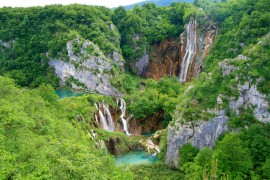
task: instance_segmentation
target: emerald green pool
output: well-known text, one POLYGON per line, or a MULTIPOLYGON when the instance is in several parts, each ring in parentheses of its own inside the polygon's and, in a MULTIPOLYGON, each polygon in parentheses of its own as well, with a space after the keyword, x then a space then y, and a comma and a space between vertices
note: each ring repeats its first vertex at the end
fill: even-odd
POLYGON ((135 152, 131 152, 116 158, 116 164, 117 166, 126 165, 146 164, 154 163, 154 162, 158 161, 158 159, 157 157, 147 153, 143 151, 133 151, 135 152))
POLYGON ((73 91, 67 90, 55 90, 56 95, 58 95, 60 99, 68 97, 79 96, 81 96, 85 94, 86 93, 73 91))

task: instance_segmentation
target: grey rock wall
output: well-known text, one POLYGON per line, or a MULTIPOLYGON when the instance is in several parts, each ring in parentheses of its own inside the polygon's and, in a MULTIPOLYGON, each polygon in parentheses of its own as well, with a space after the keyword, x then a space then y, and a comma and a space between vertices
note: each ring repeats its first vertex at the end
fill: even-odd
POLYGON ((198 121, 196 125, 194 122, 189 122, 182 124, 180 124, 178 119, 173 126, 169 126, 168 132, 167 143, 166 163, 172 167, 179 167, 179 148, 183 145, 189 142, 194 146, 201 148, 208 146, 213 147, 219 135, 220 135, 224 132, 229 130, 227 123, 228 118, 224 110, 214 112, 217 116, 208 121, 198 121))
MULTIPOLYGON (((95 44, 87 40, 82 42, 78 39, 75 39, 67 43, 68 60, 66 61, 59 59, 52 59, 49 61, 49 65, 55 68, 56 75, 61 79, 61 85, 64 85, 66 81, 70 78, 77 79, 75 80, 81 83, 72 83, 72 87, 76 89, 84 89, 92 91, 96 91, 98 93, 106 95, 117 96, 121 96, 121 93, 114 87, 110 84, 110 79, 113 78, 110 74, 111 69, 112 65, 112 60, 106 57, 95 44), (74 53, 73 46, 74 43, 83 43, 79 53, 74 53), (90 55, 87 51, 88 46, 92 46, 93 51, 90 55), (79 86, 82 82, 85 86, 79 86)), ((119 54, 115 53, 113 55, 113 59, 115 62, 119 62, 119 66, 121 66, 122 61, 118 60, 120 59, 119 54)))

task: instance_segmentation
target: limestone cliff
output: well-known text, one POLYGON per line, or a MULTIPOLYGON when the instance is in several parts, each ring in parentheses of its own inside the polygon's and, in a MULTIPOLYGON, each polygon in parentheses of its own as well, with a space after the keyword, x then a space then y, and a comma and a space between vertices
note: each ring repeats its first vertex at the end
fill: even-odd
POLYGON ((121 57, 118 53, 114 52, 111 59, 105 56, 101 51, 97 45, 92 42, 88 40, 84 40, 77 38, 73 40, 66 43, 66 47, 68 53, 67 60, 64 60, 64 58, 55 59, 55 58, 50 58, 49 65, 55 68, 56 75, 61 79, 60 85, 64 86, 67 82, 71 84, 72 88, 77 89, 82 89, 86 90, 95 91, 98 93, 106 95, 119 96, 121 95, 117 89, 111 85, 110 80, 113 76, 111 74, 112 65, 113 63, 119 66, 123 66, 123 62, 121 61, 121 57))
MULTIPOLYGON (((176 112, 174 119, 176 121, 168 127, 167 145, 166 162, 169 165, 173 167, 178 167, 179 165, 178 158, 179 160, 179 148, 186 143, 191 142, 195 147, 202 148, 206 146, 213 147, 219 135, 227 131, 234 131, 234 129, 230 128, 228 124, 229 118, 225 109, 222 109, 224 95, 220 94, 217 98, 217 103, 215 108, 207 111, 213 113, 215 117, 211 118, 207 121, 202 120, 190 121, 186 119, 183 119, 181 112, 176 112)), ((236 75, 236 83, 237 81, 236 89, 238 92, 238 96, 234 97, 227 97, 228 101, 228 105, 229 110, 236 113, 236 115, 240 115, 242 111, 248 109, 248 108, 252 109, 254 117, 261 122, 269 122, 270 120, 269 105, 267 100, 267 96, 261 93, 257 89, 257 85, 251 82, 257 82, 261 81, 258 79, 254 81, 250 79, 244 83, 240 81, 240 78, 236 75)), ((219 68, 223 75, 223 76, 227 76, 231 74, 235 74, 239 68, 233 64, 237 61, 247 61, 248 57, 247 57, 241 55, 231 60, 225 60, 219 63, 219 68)))
POLYGON ((180 52, 180 43, 179 39, 175 39, 177 40, 165 40, 165 41, 160 43, 160 44, 153 45, 150 55, 150 59, 151 58, 144 74, 146 78, 152 78, 157 80, 165 76, 171 77, 172 76, 177 76, 179 68, 180 52))

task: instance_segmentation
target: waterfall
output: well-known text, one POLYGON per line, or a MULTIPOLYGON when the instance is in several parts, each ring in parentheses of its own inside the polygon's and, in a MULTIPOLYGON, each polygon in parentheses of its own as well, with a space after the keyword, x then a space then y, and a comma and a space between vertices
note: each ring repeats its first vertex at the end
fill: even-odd
MULTIPOLYGON (((109 108, 109 106, 104 104, 105 103, 100 104, 100 102, 98 106, 97 105, 95 102, 95 107, 96 107, 99 113, 100 124, 101 128, 110 132, 113 132, 115 127, 111 114, 109 108)), ((98 125, 98 119, 96 115, 95 114, 95 119, 97 122, 98 125)))
POLYGON ((99 110, 99 109, 96 103, 94 103, 96 109, 99 110))
POLYGON ((151 139, 147 139, 146 141, 147 145, 147 149, 150 154, 152 148, 153 152, 154 150, 154 154, 151 154, 154 156, 158 153, 160 153, 160 149, 159 146, 155 145, 151 139))
POLYGON ((186 47, 185 54, 180 67, 179 81, 183 82, 186 81, 186 77, 188 72, 189 66, 192 62, 195 54, 196 54, 196 50, 197 36, 196 32, 197 26, 197 22, 195 21, 197 20, 189 22, 186 26, 186 31, 187 35, 186 40, 186 47))
POLYGON ((109 129, 107 121, 102 111, 99 109, 99 114, 101 126, 103 129, 109 131, 109 129))
POLYGON ((95 120, 98 127, 99 125, 98 118, 96 114, 95 115, 95 120))
POLYGON ((108 105, 107 106, 103 105, 103 106, 105 110, 108 124, 109 131, 112 132, 113 132, 115 127, 110 111, 108 105))
MULTIPOLYGON (((95 106, 98 111, 99 117, 99 122, 98 120, 98 116, 96 115, 95 114, 95 119, 98 125, 99 125, 100 122, 100 127, 105 130, 110 132, 114 132, 115 128, 115 125, 108 105, 109 104, 105 105, 104 102, 100 103, 97 105, 95 102, 95 106)), ((121 114, 120 116, 123 126, 123 128, 125 132, 127 135, 131 135, 128 130, 128 125, 129 119, 133 117, 133 115, 132 114, 129 118, 125 119, 126 113, 126 104, 125 100, 121 98, 122 99, 117 99, 117 105, 120 109, 121 110, 121 114), (120 104, 120 108, 119 106, 120 104)))
POLYGON ((126 114, 126 101, 125 103, 124 98, 123 100, 121 97, 120 102, 121 106, 120 104, 121 113, 120 117, 122 121, 124 131, 125 131, 128 136, 131 135, 128 130, 128 120, 127 120, 124 118, 126 114))

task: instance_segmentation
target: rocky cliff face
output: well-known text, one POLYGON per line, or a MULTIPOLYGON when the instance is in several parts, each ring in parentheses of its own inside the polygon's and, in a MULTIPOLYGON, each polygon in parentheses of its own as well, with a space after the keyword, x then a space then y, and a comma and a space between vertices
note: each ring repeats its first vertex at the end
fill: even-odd
POLYGON ((179 67, 180 53, 180 44, 179 39, 175 40, 165 40, 165 41, 155 45, 152 48, 150 55, 151 60, 150 60, 148 65, 146 69, 145 70, 144 76, 148 78, 152 78, 157 80, 161 78, 166 76, 170 77, 173 76, 177 76, 179 67))
POLYGON ((131 134, 135 134, 139 135, 143 133, 146 133, 155 131, 160 130, 164 127, 162 127, 162 122, 164 113, 162 112, 158 112, 158 113, 154 115, 156 116, 152 116, 141 119, 131 119, 129 122, 129 130, 131 134))
MULTIPOLYGON (((180 112, 176 112, 176 120, 173 125, 168 127, 167 146, 166 163, 173 167, 179 167, 179 162, 178 160, 179 156, 179 148, 183 145, 189 142, 198 148, 202 148, 206 146, 213 147, 219 135, 227 131, 233 131, 233 129, 229 127, 227 123, 229 119, 226 114, 225 110, 221 108, 223 103, 222 99, 223 95, 221 93, 217 98, 217 103, 216 108, 208 111, 215 114, 215 117, 207 121, 199 120, 195 122, 191 122, 183 120, 180 112)), ((261 94, 257 89, 256 84, 252 84, 251 80, 243 83, 240 82, 239 77, 235 76, 238 83, 237 89, 239 94, 238 98, 233 97, 229 97, 229 105, 230 111, 234 111, 238 116, 244 109, 251 108, 253 111, 254 117, 261 122, 269 122, 270 120, 269 105, 266 99, 266 95, 261 94)), ((227 76, 231 73, 235 73, 238 68, 231 63, 235 61, 244 61, 248 59, 247 57, 241 55, 232 60, 225 60, 219 63, 219 67, 223 74, 223 76, 227 76)), ((258 82, 259 80, 255 81, 258 82)))
POLYGON ((111 73, 112 64, 113 62, 122 67, 123 63, 119 54, 115 52, 112 56, 112 59, 107 58, 100 50, 98 46, 88 40, 82 40, 78 38, 67 43, 66 47, 68 54, 68 59, 64 60, 60 58, 58 59, 54 59, 50 58, 49 65, 55 68, 56 75, 61 79, 61 85, 64 85, 66 83, 70 83, 73 89, 83 89, 93 91, 106 95, 119 96, 121 95, 116 88, 111 85, 110 80, 112 77, 111 73))
POLYGON ((186 143, 191 142, 195 147, 202 148, 206 146, 213 147, 214 144, 218 136, 229 129, 227 123, 228 118, 224 110, 220 111, 215 111, 216 117, 208 121, 188 122, 182 125, 178 119, 173 126, 169 126, 168 129, 167 143, 166 162, 169 166, 174 167, 179 167, 179 148, 186 143))
POLYGON ((140 75, 149 78, 159 79, 165 76, 169 77, 173 76, 177 76, 181 82, 190 81, 192 77, 198 77, 202 69, 203 62, 211 47, 214 42, 217 31, 215 23, 210 20, 206 18, 203 24, 201 24, 196 20, 192 20, 187 24, 185 26, 185 32, 181 34, 179 39, 174 39, 166 40, 158 44, 152 46, 150 54, 145 53, 137 62, 135 65, 135 67, 140 75))

